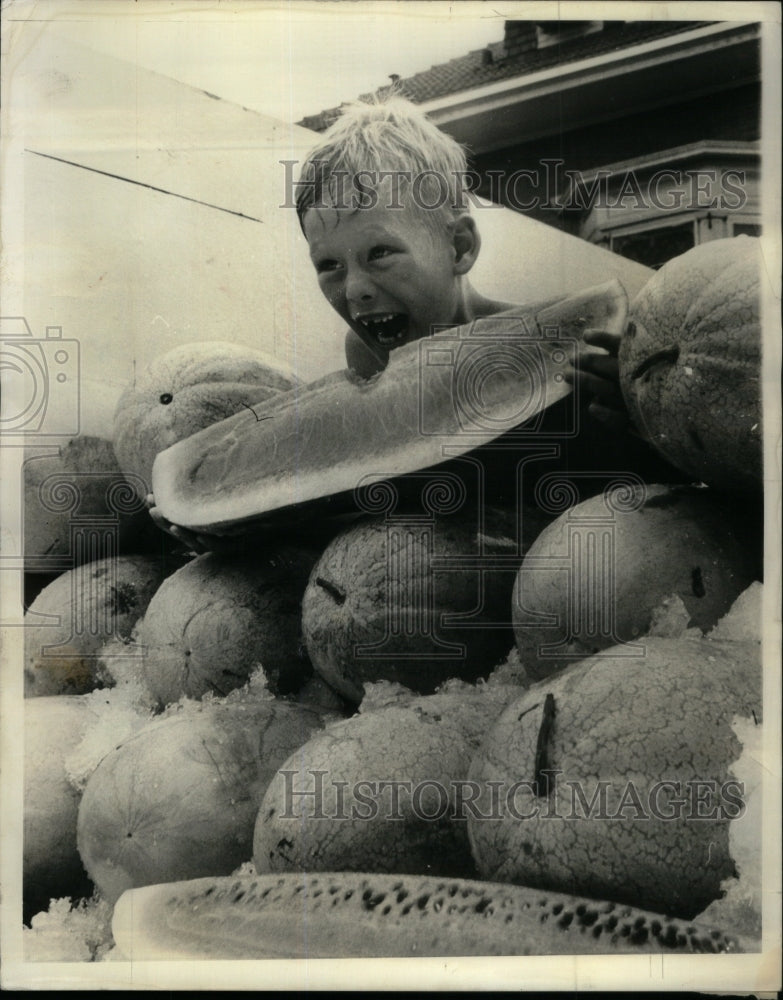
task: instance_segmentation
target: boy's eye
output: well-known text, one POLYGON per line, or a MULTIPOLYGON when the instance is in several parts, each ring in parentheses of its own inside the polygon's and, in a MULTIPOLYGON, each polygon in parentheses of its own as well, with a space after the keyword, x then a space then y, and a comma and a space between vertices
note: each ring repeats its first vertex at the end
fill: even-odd
POLYGON ((317 261, 316 266, 317 273, 326 273, 338 269, 340 265, 338 261, 330 259, 317 261))
POLYGON ((396 252, 393 247, 383 246, 375 246, 369 252, 368 256, 370 260, 379 259, 393 254, 396 252))

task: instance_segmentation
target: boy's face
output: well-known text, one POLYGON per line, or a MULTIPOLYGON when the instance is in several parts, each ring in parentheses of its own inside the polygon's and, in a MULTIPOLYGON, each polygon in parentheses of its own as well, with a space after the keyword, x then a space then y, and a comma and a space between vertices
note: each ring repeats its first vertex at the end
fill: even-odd
POLYGON ((460 322, 460 284, 455 262, 455 248, 447 233, 426 223, 409 208, 393 209, 377 206, 370 209, 311 209, 304 215, 304 230, 321 289, 331 305, 364 341, 387 351, 430 334, 433 325, 453 325, 460 322))

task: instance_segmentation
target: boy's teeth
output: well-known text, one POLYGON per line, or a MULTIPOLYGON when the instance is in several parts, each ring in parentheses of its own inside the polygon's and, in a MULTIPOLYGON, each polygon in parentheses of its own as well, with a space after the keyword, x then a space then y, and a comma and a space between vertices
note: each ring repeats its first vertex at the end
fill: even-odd
POLYGON ((407 319, 403 314, 395 313, 387 313, 362 317, 358 320, 364 328, 380 343, 386 345, 397 343, 405 337, 407 329, 407 319))
POLYGON ((366 326, 377 323, 384 323, 389 321, 394 318, 394 314, 383 314, 381 315, 362 318, 361 322, 366 326))

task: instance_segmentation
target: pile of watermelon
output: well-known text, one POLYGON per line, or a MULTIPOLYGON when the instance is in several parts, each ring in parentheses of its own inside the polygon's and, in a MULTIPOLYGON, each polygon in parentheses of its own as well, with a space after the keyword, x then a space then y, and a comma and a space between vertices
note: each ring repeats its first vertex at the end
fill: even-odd
POLYGON ((739 238, 701 246, 664 266, 634 300, 619 353, 621 388, 638 434, 672 466, 670 483, 627 472, 593 477, 546 474, 531 495, 497 503, 436 469, 375 487, 399 500, 391 514, 365 494, 361 510, 309 505, 310 521, 278 521, 216 540, 216 551, 198 554, 195 536, 158 531, 144 506, 156 453, 234 414, 251 409, 259 420, 301 385, 263 356, 215 343, 158 358, 119 403, 113 442, 77 438, 47 465, 26 462, 26 535, 24 913, 28 957, 74 960, 162 956, 261 957, 746 950, 760 947, 761 578, 763 561, 758 247, 753 239, 739 238), (117 478, 128 484, 109 549, 101 553, 96 531, 116 509, 117 478), (78 525, 58 514, 55 480, 79 495, 78 525), (411 497, 430 488, 426 510, 411 497), (89 527, 93 546, 74 544, 89 527))

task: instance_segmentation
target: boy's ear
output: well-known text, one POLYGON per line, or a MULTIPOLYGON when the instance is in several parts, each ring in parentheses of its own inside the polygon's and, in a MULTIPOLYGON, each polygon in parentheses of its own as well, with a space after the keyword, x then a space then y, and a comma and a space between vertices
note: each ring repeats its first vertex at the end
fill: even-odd
POLYGON ((451 232, 452 244, 455 250, 454 267, 454 274, 466 274, 473 266, 478 256, 481 245, 481 238, 474 218, 468 214, 461 214, 451 224, 451 232))

